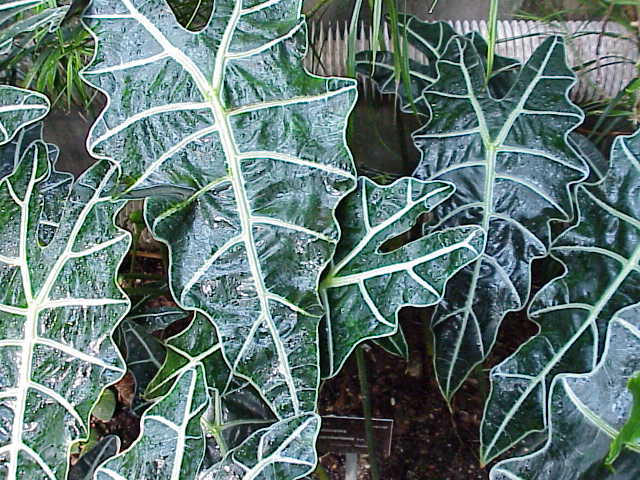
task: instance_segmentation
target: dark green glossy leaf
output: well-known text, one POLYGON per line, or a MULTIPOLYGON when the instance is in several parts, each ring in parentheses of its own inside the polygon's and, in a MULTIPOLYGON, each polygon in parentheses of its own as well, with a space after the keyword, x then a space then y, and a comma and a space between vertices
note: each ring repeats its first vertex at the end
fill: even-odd
POLYGON ((404 84, 396 85, 395 68, 395 56, 393 52, 383 51, 375 53, 371 51, 359 52, 356 56, 356 69, 359 74, 370 78, 376 85, 379 91, 384 94, 396 94, 400 96, 402 108, 406 111, 411 111, 410 104, 412 100, 418 112, 426 115, 428 111, 428 106, 421 97, 423 90, 435 82, 438 73, 435 65, 445 52, 447 44, 456 34, 452 27, 444 22, 424 22, 415 17, 408 15, 399 15, 398 31, 416 51, 425 56, 427 62, 421 63, 409 58, 409 76, 411 83, 408 90, 404 84), (406 95, 410 91, 411 99, 406 95))
MULTIPOLYGON (((19 163, 22 156, 33 142, 43 142, 43 126, 41 122, 37 122, 21 128, 15 136, 7 143, 0 147, 0 178, 2 179, 12 173, 19 163)), ((55 163, 55 158, 49 158, 53 166, 55 163)))
POLYGON ((149 333, 128 316, 118 327, 117 332, 120 337, 119 345, 122 352, 128 369, 133 376, 135 383, 135 392, 132 408, 137 415, 148 406, 148 402, 143 401, 141 397, 148 385, 161 367, 165 358, 165 348, 161 341, 149 333))
POLYGON ((154 399, 166 394, 177 377, 186 371, 200 365, 203 369, 208 387, 217 389, 221 391, 225 388, 230 373, 229 368, 224 361, 222 350, 215 327, 208 317, 200 313, 196 313, 195 317, 188 327, 178 334, 166 340, 166 357, 157 374, 148 385, 144 396, 149 399, 154 399))
POLYGON ((253 432, 276 421, 271 410, 258 393, 246 380, 233 376, 222 355, 222 351, 214 325, 205 315, 196 314, 192 323, 181 333, 167 340, 167 357, 159 373, 149 386, 147 392, 147 397, 152 398, 162 394, 176 377, 185 371, 199 365, 204 369, 211 405, 201 420, 207 434, 210 453, 206 461, 207 467, 220 462, 232 449, 238 446, 253 432))
POLYGON ((413 226, 420 215, 432 210, 453 193, 453 186, 442 182, 425 182, 411 178, 403 178, 387 186, 380 186, 367 178, 360 177, 356 191, 352 192, 340 205, 338 213, 342 234, 333 262, 321 281, 320 292, 326 311, 322 324, 323 375, 328 377, 336 374, 353 349, 361 342, 367 339, 395 335, 398 327, 397 313, 404 306, 426 306, 434 304, 441 298, 446 281, 465 265, 477 258, 483 247, 484 235, 479 227, 466 227, 447 229, 421 238, 388 252, 382 252, 381 247, 388 241, 406 232, 413 226))
POLYGON ((73 183, 73 175, 57 171, 55 167, 59 154, 58 146, 43 143, 43 124, 39 122, 21 129, 17 135, 7 144, 0 146, 0 180, 14 171, 26 151, 35 143, 40 146, 36 148, 46 148, 49 163, 51 166, 49 175, 39 183, 38 194, 41 204, 38 233, 40 243, 46 245, 51 241, 59 224, 63 209, 59 208, 66 201, 73 183))
MULTIPOLYGON (((210 405, 206 412, 198 411, 200 423, 207 440, 207 453, 203 465, 203 478, 214 478, 219 474, 229 473, 225 478, 296 478, 295 473, 301 462, 315 461, 315 456, 309 460, 305 452, 314 451, 315 434, 289 432, 294 437, 282 436, 283 432, 292 425, 298 425, 298 417, 277 423, 269 407, 246 381, 232 375, 222 356, 221 346, 218 342, 214 325, 205 315, 196 314, 194 320, 184 331, 167 341, 167 357, 160 371, 147 390, 147 397, 162 398, 181 376, 195 369, 202 370, 210 405), (252 464, 246 452, 254 449, 256 431, 261 436, 284 442, 263 461, 252 464), (273 463, 280 463, 286 460, 283 452, 295 450, 304 455, 290 459, 293 466, 279 477, 260 477, 272 471, 273 463), (245 465, 254 471, 234 477, 228 472, 242 472, 245 465)), ((151 439, 144 441, 145 433, 136 445, 137 457, 145 459, 145 465, 158 462, 160 452, 152 447, 151 439)), ((167 431, 160 434, 153 432, 153 442, 162 443, 164 439, 171 438, 172 432, 167 431)), ((192 478, 193 471, 184 474, 182 466, 179 477, 161 477, 181 479, 192 478)), ((319 419, 311 413, 306 418, 316 425, 319 419)), ((313 426, 307 422, 302 430, 306 431, 313 426)))
POLYGON ((297 417, 289 418, 252 434, 242 445, 238 447, 222 462, 205 471, 199 478, 203 480, 220 480, 239 479, 248 480, 259 479, 269 480, 292 479, 300 478, 312 472, 315 468, 317 456, 314 446, 320 427, 320 418, 315 414, 310 413, 297 417))
POLYGON ((485 411, 482 427, 482 460, 487 462, 536 432, 544 432, 548 427, 548 388, 558 373, 582 373, 591 371, 602 356, 607 325, 619 312, 640 301, 640 166, 640 132, 633 136, 616 138, 607 175, 600 183, 577 187, 578 224, 555 239, 551 252, 565 267, 565 273, 544 287, 532 301, 529 314, 540 326, 541 332, 526 343, 513 355, 493 369, 491 374, 492 388, 485 411))
POLYGON ((595 182, 600 180, 605 176, 608 169, 609 163, 607 157, 585 136, 572 131, 568 138, 569 143, 587 164, 590 170, 590 174, 587 180, 590 182, 595 182))
POLYGON ((128 320, 132 321, 141 326, 148 333, 164 329, 173 323, 188 317, 189 313, 178 307, 159 307, 155 308, 140 308, 128 315, 128 320))
POLYGON ((399 324, 396 333, 390 336, 381 337, 374 339, 374 343, 392 355, 394 355, 403 358, 405 361, 409 359, 409 349, 402 326, 399 324))
POLYGON ((630 445, 622 451, 613 471, 604 465, 612 437, 619 438, 626 427, 625 420, 632 408, 632 396, 625 387, 631 375, 640 368, 640 308, 634 307, 620 314, 610 322, 601 362, 591 374, 556 376, 551 386, 549 411, 550 419, 550 437, 546 445, 539 451, 529 455, 501 462, 491 470, 491 480, 633 480, 640 478, 640 444, 630 445))
MULTIPOLYGON (((522 308, 528 300, 530 286, 529 265, 532 259, 546 254, 550 239, 546 220, 550 217, 568 220, 572 214, 567 185, 583 178, 586 169, 566 142, 566 134, 580 122, 581 114, 567 99, 566 92, 573 81, 573 73, 565 66, 563 49, 554 39, 536 54, 523 70, 516 60, 497 56, 489 85, 483 83, 487 44, 476 32, 458 37, 448 24, 423 22, 413 17, 405 17, 401 27, 411 45, 426 57, 427 64, 411 63, 411 100, 404 85, 396 88, 393 78, 393 53, 379 53, 372 78, 382 93, 398 93, 404 112, 416 111, 430 118, 429 124, 412 135, 423 157, 415 174, 418 178, 450 180, 458 187, 454 200, 436 209, 437 227, 478 223, 489 229, 488 248, 481 260, 461 272, 449 285, 445 299, 433 317, 435 364, 438 381, 445 398, 450 399, 473 368, 487 357, 493 345, 498 327, 506 312, 522 308), (515 181, 515 189, 507 186, 515 181)), ((371 51, 359 55, 359 73, 371 76, 371 51)), ((599 159, 580 141, 581 152, 590 163, 599 159)))
POLYGON ((112 188, 113 167, 100 161, 77 181, 66 202, 56 203, 60 218, 54 234, 46 246, 39 241, 43 202, 49 201, 45 191, 51 170, 49 149, 45 143, 36 141, 28 146, 14 172, 0 183, 0 387, 0 423, 3 433, 0 442, 0 477, 64 479, 67 471, 67 457, 71 444, 87 435, 89 414, 102 389, 123 375, 123 365, 110 336, 115 325, 128 309, 128 301, 115 283, 116 271, 128 247, 129 235, 115 226, 113 219, 122 204, 113 202, 104 192, 112 188))
POLYGON ((91 131, 89 147, 94 154, 115 159, 128 181, 126 191, 162 186, 181 187, 192 191, 188 199, 158 198, 147 202, 145 216, 154 236, 168 244, 171 253, 170 284, 180 307, 200 310, 214 320, 221 337, 223 352, 235 375, 250 379, 280 418, 315 410, 319 379, 317 328, 322 309, 317 294, 317 281, 334 250, 339 234, 333 208, 355 185, 354 168, 344 140, 346 119, 355 99, 355 81, 312 77, 301 67, 306 41, 299 0, 217 0, 210 23, 198 33, 183 30, 164 1, 96 0, 86 18, 97 35, 97 53, 84 77, 109 96, 109 104, 91 131))
POLYGON ((507 94, 498 100, 485 84, 483 57, 472 38, 454 37, 438 65, 438 81, 422 93, 431 109, 430 122, 412 136, 423 156, 415 173, 418 178, 450 181, 457 186, 451 200, 435 208, 430 230, 460 225, 478 225, 487 230, 486 248, 480 259, 462 270, 448 284, 444 299, 437 307, 432 320, 437 378, 445 398, 450 399, 475 366, 486 359, 494 344, 499 326, 507 312, 521 309, 528 301, 530 289, 530 265, 533 259, 547 255, 550 241, 549 222, 553 219, 569 221, 573 214, 569 187, 587 176, 587 168, 566 142, 567 135, 582 119, 582 112, 568 100, 567 92, 576 79, 566 64, 562 40, 556 37, 549 38, 537 49, 514 81, 507 94))

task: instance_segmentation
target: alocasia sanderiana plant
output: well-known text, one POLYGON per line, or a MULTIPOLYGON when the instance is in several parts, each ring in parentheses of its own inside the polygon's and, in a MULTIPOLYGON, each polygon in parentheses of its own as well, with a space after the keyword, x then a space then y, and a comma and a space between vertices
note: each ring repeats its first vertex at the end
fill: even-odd
MULTIPOLYGON (((384 93, 398 92, 403 110, 416 110, 427 117, 427 124, 412 136, 423 157, 415 173, 418 178, 452 181, 457 187, 455 201, 439 206, 428 229, 455 224, 479 224, 487 229, 487 246, 479 260, 449 282, 444 301, 437 306, 432 325, 435 341, 435 368, 444 396, 450 398, 475 364, 484 360, 495 340, 496 331, 505 312, 526 306, 530 283, 529 264, 533 258, 550 253, 567 268, 566 274, 543 288, 531 303, 528 315, 541 325, 541 332, 491 372, 492 390, 487 402, 482 428, 481 462, 487 463, 513 446, 535 446, 541 439, 550 438, 542 451, 519 463, 517 475, 500 469, 499 478, 560 478, 560 465, 553 466, 552 456, 566 456, 565 432, 557 433, 549 423, 556 413, 547 393, 557 374, 590 372, 601 359, 607 327, 617 313, 639 302, 637 244, 638 153, 637 136, 615 140, 610 167, 585 139, 572 132, 582 115, 566 96, 575 78, 565 63, 561 42, 556 38, 547 39, 523 67, 500 57, 487 85, 484 80, 484 43, 475 34, 456 36, 445 24, 427 24, 407 16, 401 26, 410 42, 429 57, 429 65, 410 64, 411 86, 394 87, 392 54, 381 52, 374 58, 370 51, 359 55, 361 73, 370 75, 384 93), (551 220, 571 221, 574 211, 577 224, 554 240, 550 231, 551 220), (596 184, 578 187, 575 200, 572 185, 588 177, 596 184)), ((635 407, 628 423, 616 444, 634 448, 634 443, 623 439, 633 437, 635 407)), ((585 478, 594 471, 577 468, 565 478, 585 478)), ((631 348, 622 355, 624 361, 639 350, 631 348)), ((621 479, 637 476, 638 468, 633 468, 621 479)), ((634 371, 619 372, 625 382, 634 371)), ((594 461, 593 465, 604 466, 605 456, 594 461)), ((598 398, 599 408, 606 408, 606 399, 598 398)))
MULTIPOLYGON (((488 232, 487 245, 480 259, 456 275, 432 319, 435 369, 443 395, 449 400, 476 365, 486 359, 494 343, 500 323, 507 312, 523 308, 528 300, 531 280, 530 263, 534 258, 547 255, 550 241, 549 222, 553 219, 569 221, 572 215, 569 185, 586 178, 587 167, 566 142, 569 132, 583 120, 581 111, 568 100, 567 92, 576 79, 565 63, 562 41, 552 37, 538 48, 526 65, 520 66, 513 60, 497 57, 491 83, 485 84, 486 43, 476 34, 457 36, 447 24, 428 24, 409 16, 402 25, 410 42, 426 54, 431 63, 427 65, 413 64, 411 71, 412 85, 408 88, 398 87, 399 92, 411 91, 414 98, 402 97, 403 109, 415 109, 427 117, 427 124, 412 135, 422 157, 414 174, 418 178, 449 181, 458 186, 453 198, 437 208, 430 229, 460 225, 480 225, 488 232)), ((393 60, 383 51, 372 66, 369 54, 360 54, 359 68, 362 73, 370 72, 374 65, 383 65, 373 78, 383 91, 389 92, 393 71, 383 66, 393 60)))
POLYGON ((629 443, 624 449, 617 452, 619 456, 610 470, 603 462, 613 438, 624 428, 625 415, 631 411, 633 398, 627 387, 630 373, 640 371, 640 320, 638 306, 620 312, 609 322, 601 360, 593 372, 580 375, 564 374, 556 376, 550 387, 550 438, 541 450, 523 457, 500 462, 491 472, 491 480, 575 479, 590 478, 623 480, 637 478, 640 443, 629 443))
MULTIPOLYGON (((317 288, 321 273, 331 258, 340 234, 335 215, 336 206, 355 186, 355 172, 344 140, 347 115, 355 98, 355 84, 348 80, 316 78, 301 68, 306 39, 298 1, 218 2, 208 25, 196 33, 181 28, 165 2, 93 2, 84 19, 96 35, 96 57, 83 76, 108 96, 108 105, 95 124, 88 141, 90 152, 103 159, 91 172, 108 169, 95 198, 116 209, 115 197, 150 195, 144 212, 152 233, 170 246, 170 286, 180 306, 198 311, 193 326, 208 321, 210 333, 198 337, 208 343, 189 369, 170 373, 167 388, 143 417, 143 434, 133 447, 98 469, 97 476, 136 475, 194 479, 202 466, 204 476, 216 479, 233 473, 245 477, 296 478, 313 470, 316 461, 314 443, 320 423, 316 410, 319 369, 318 324, 323 311, 317 288), (202 462, 206 435, 217 423, 201 416, 219 397, 236 403, 239 389, 248 389, 264 411, 259 428, 234 439, 233 448, 220 446, 221 456, 217 462, 202 462), (164 437, 148 440, 145 431, 156 431, 164 424, 164 435, 174 436, 178 444, 158 452, 150 448, 164 437), (214 366, 204 360, 208 350, 218 353, 214 366), (228 380, 219 385, 214 382, 226 368, 228 380), (269 450, 255 450, 254 443, 264 444, 268 440, 269 450), (202 452, 184 456, 186 447, 202 452)), ((479 228, 461 228, 442 233, 380 256, 380 269, 364 272, 358 282, 380 288, 409 274, 428 292, 422 302, 434 303, 448 276, 476 257, 484 239, 479 228)), ((432 208, 425 193, 431 190, 442 202, 454 187, 409 180, 398 186, 400 199, 392 195, 376 217, 391 216, 390 228, 367 240, 382 241, 411 227, 417 212, 432 208)), ((81 299, 90 306, 117 305, 121 310, 102 326, 108 334, 126 308, 126 299, 117 301, 113 293, 101 300, 98 288, 81 299)), ((54 466, 40 468, 60 479, 66 470, 65 449, 59 448, 54 466)), ((83 391, 87 397, 82 414, 86 414, 106 383, 95 382, 83 391)), ((49 249, 65 241, 74 244, 76 232, 57 229, 49 249)), ((8 455, 9 476, 18 472, 19 457, 8 455)), ((121 361, 114 357, 113 373, 107 380, 116 380, 122 371, 121 361)), ((62 258, 81 256, 70 247, 62 250, 62 258)), ((64 436, 63 448, 84 435, 64 436)), ((101 244, 87 247, 88 254, 103 253, 101 244)), ((80 179, 75 188, 84 188, 92 173, 80 179)), ((90 289, 92 280, 71 285, 90 289)), ((16 444, 28 449, 18 430, 16 444)), ((373 216, 365 219, 367 229, 378 220, 373 216)), ((150 389, 163 389, 163 381, 157 380, 150 389)), ((76 328, 87 328, 80 317, 76 328)), ((50 390, 69 388, 56 384, 50 390)), ((168 362, 159 374, 167 374, 168 362)), ((62 393, 57 398, 66 407, 62 393)), ((100 219, 113 222, 112 215, 100 219)))
POLYGON ((640 187, 640 132, 631 137, 618 137, 615 142, 607 175, 598 183, 579 186, 577 192, 578 223, 555 240, 551 252, 565 267, 565 273, 545 286, 535 297, 529 309, 529 314, 540 326, 540 333, 522 346, 515 354, 491 371, 492 391, 487 403, 482 428, 482 457, 488 461, 529 435, 546 430, 549 419, 548 388, 558 373, 579 373, 591 371, 602 358, 607 327, 616 316, 638 303, 640 296, 640 208, 638 202, 640 187))
MULTIPOLYGON (((398 332, 398 311, 404 306, 438 305, 432 326, 437 338, 436 369, 443 392, 450 400, 473 366, 486 358, 505 312, 525 307, 530 292, 530 261, 551 251, 568 269, 536 296, 529 313, 542 324, 542 332, 492 372, 493 387, 484 419, 482 460, 489 461, 531 433, 549 434, 547 445, 531 458, 503 461, 491 475, 515 478, 533 462, 544 472, 558 468, 553 457, 566 447, 553 431, 584 429, 585 418, 554 419, 573 407, 591 422, 577 387, 604 390, 602 377, 616 378, 615 388, 602 395, 620 395, 635 367, 630 356, 637 348, 635 317, 637 260, 637 150, 635 138, 617 140, 609 170, 599 164, 596 185, 574 188, 600 159, 585 162, 568 137, 583 115, 566 97, 575 77, 565 64, 562 41, 550 37, 525 65, 498 56, 491 82, 485 84, 486 43, 477 35, 459 36, 449 28, 402 16, 402 27, 431 60, 429 65, 412 64, 412 82, 402 103, 430 119, 413 137, 423 156, 413 178, 402 178, 387 187, 357 176, 345 139, 347 119, 356 97, 354 80, 316 77, 303 70, 307 34, 299 0, 218 0, 207 23, 195 32, 182 27, 165 0, 93 0, 83 17, 96 42, 96 56, 84 73, 85 80, 106 95, 107 101, 86 142, 97 163, 75 181, 54 169, 58 148, 44 142, 39 122, 50 106, 45 96, 8 86, 0 88, 0 214, 3 226, 0 232, 0 475, 9 478, 66 479, 71 445, 88 437, 89 417, 103 389, 121 378, 127 366, 136 379, 133 410, 140 415, 141 435, 123 452, 111 436, 83 458, 71 475, 97 479, 293 480, 311 474, 318 460, 314 445, 321 423, 316 407, 321 378, 335 375, 356 345, 366 340, 390 337, 398 332), (124 321, 130 302, 115 280, 131 238, 113 220, 128 198, 145 198, 144 216, 151 233, 169 250, 169 287, 179 309, 134 312, 124 321), (597 255, 600 268, 596 281, 584 273, 579 255, 597 255), (577 210, 578 223, 551 243, 551 221, 570 222, 577 210), (186 326, 165 341, 150 334, 178 320, 186 326), (406 236, 424 214, 428 214, 423 235, 406 236)), ((635 456, 634 415, 608 420, 604 412, 597 450, 608 453, 607 438, 616 437, 610 461, 615 468, 635 456)), ((2 17, 14 30, 3 30, 2 40, 30 26, 2 17)), ((388 70, 374 78, 389 91, 388 70)), ((381 69, 391 54, 380 51, 375 62, 381 69)), ((631 412, 630 392, 619 411, 631 412)))

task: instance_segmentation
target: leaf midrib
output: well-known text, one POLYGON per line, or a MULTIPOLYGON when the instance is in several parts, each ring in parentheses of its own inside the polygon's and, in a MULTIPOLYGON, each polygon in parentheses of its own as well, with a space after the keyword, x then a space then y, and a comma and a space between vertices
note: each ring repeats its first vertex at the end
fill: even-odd
POLYGON ((421 264, 452 252, 459 249, 466 248, 478 254, 477 250, 471 245, 470 241, 478 235, 478 230, 470 232, 464 240, 448 246, 440 248, 435 251, 409 261, 396 263, 354 274, 329 278, 323 285, 323 289, 334 288, 356 284, 374 277, 396 273, 401 271, 405 271, 421 264))
MULTIPOLYGON (((253 480, 263 473, 264 468, 269 465, 278 461, 288 461, 293 463, 291 458, 281 457, 280 454, 292 442, 307 429, 310 424, 315 421, 317 417, 313 414, 310 418, 306 420, 292 432, 287 437, 276 449, 274 453, 265 458, 260 458, 261 451, 256 452, 259 460, 250 470, 247 470, 243 477, 243 480, 253 480)), ((311 468, 313 465, 300 460, 295 464, 302 465, 307 465, 311 468)), ((260 447, 262 449, 264 436, 260 439, 260 447)), ((316 429, 316 436, 317 434, 317 427, 316 429)))
MULTIPOLYGON (((536 72, 536 76, 527 86, 518 103, 510 113, 495 139, 491 139, 484 113, 475 93, 469 73, 464 62, 464 50, 457 39, 461 57, 458 65, 464 77, 470 102, 478 120, 478 127, 485 151, 485 159, 484 166, 485 170, 484 199, 481 206, 483 212, 482 227, 489 238, 489 227, 491 219, 494 215, 493 200, 493 194, 496 178, 496 166, 497 156, 509 133, 523 110, 525 104, 538 84, 548 64, 550 58, 555 48, 555 43, 550 47, 544 60, 536 72)), ((472 310, 484 255, 483 253, 475 262, 462 317, 462 324, 460 331, 464 333, 472 310)), ((451 383, 455 364, 455 360, 450 362, 451 368, 447 370, 446 389, 446 398, 452 396, 451 383)), ((454 347, 452 358, 457 359, 462 348, 463 334, 459 334, 454 347)))
MULTIPOLYGON (((9 459, 8 478, 17 478, 18 466, 18 453, 22 446, 23 428, 24 417, 26 409, 26 393, 29 387, 29 380, 32 366, 33 348, 33 339, 37 331, 37 305, 33 305, 33 295, 30 277, 26 246, 28 237, 29 202, 37 180, 36 174, 39 163, 38 156, 38 148, 35 148, 31 174, 24 197, 21 201, 20 206, 19 260, 24 293, 27 304, 26 320, 24 326, 24 341, 20 364, 20 373, 17 383, 16 401, 17 405, 14 416, 9 447, 9 459)), ((5 184, 10 185, 9 178, 5 184)))

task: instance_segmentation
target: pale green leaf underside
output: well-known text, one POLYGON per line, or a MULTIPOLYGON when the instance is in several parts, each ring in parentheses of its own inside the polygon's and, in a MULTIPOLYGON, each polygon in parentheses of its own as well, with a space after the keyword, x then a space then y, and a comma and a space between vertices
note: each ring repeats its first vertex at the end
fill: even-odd
POLYGON ((453 37, 437 64, 438 80, 422 93, 431 114, 429 123, 412 136, 423 156, 414 176, 423 179, 449 181, 457 187, 450 201, 436 207, 430 229, 475 224, 487 231, 486 247, 480 259, 461 270, 448 284, 443 300, 437 307, 432 320, 435 346, 435 366, 439 385, 445 397, 449 400, 474 367, 486 359, 495 341, 499 325, 507 312, 521 309, 527 303, 530 289, 530 265, 533 259, 547 254, 550 238, 548 222, 552 219, 569 220, 572 216, 569 186, 587 176, 588 169, 566 142, 567 134, 582 121, 582 112, 568 100, 567 92, 576 79, 566 64, 562 41, 555 37, 547 39, 510 81, 509 89, 499 82, 506 95, 495 98, 495 90, 485 85, 484 56, 478 49, 483 43, 472 37, 453 37))
POLYGON ((551 249, 552 255, 564 264, 566 273, 543 288, 532 301, 529 314, 541 327, 541 333, 526 343, 512 356, 491 371, 492 391, 486 407, 482 427, 482 457, 487 462, 535 432, 543 432, 548 426, 548 388, 557 374, 590 372, 602 356, 605 333, 610 320, 622 310, 640 301, 640 207, 638 193, 640 189, 640 133, 630 137, 619 137, 615 142, 607 175, 600 183, 577 187, 578 224, 558 237, 551 249))
POLYGON ((50 104, 47 97, 39 93, 11 86, 4 85, 0 85, 0 145, 4 144, 11 140, 18 131, 23 127, 29 124, 37 121, 45 117, 49 110, 50 104))
POLYGON ((15 171, 0 183, 0 370, 0 421, 6 434, 0 444, 0 475, 7 478, 64 479, 67 471, 67 454, 72 443, 86 436, 89 413, 102 388, 119 378, 124 371, 120 358, 110 336, 113 328, 128 308, 128 301, 115 283, 116 272, 129 243, 129 235, 115 226, 113 219, 121 204, 111 202, 104 192, 109 187, 114 169, 101 161, 77 181, 69 195, 56 196, 59 221, 44 246, 41 241, 42 203, 50 200, 45 193, 51 173, 49 146, 40 141, 31 143, 23 153, 15 171))
POLYGON ((640 308, 634 307, 617 316, 609 325, 602 361, 592 373, 580 375, 560 375, 555 378, 551 387, 549 410, 550 414, 549 441, 541 450, 529 455, 501 462, 491 470, 491 480, 585 480, 589 479, 608 480, 632 480, 640 477, 640 448, 636 451, 625 449, 614 465, 615 472, 604 465, 611 441, 622 427, 632 407, 632 397, 626 387, 627 380, 633 372, 640 370, 640 308))
POLYGON ((484 237, 482 230, 476 227, 465 227, 449 229, 418 239, 386 253, 379 251, 385 242, 406 233, 415 223, 420 215, 430 211, 453 193, 453 186, 442 182, 425 182, 411 178, 403 178, 387 186, 380 186, 365 177, 360 177, 357 188, 341 203, 338 212, 342 235, 331 267, 321 282, 320 292, 325 306, 325 315, 322 322, 323 376, 334 376, 355 347, 363 340, 394 335, 398 328, 398 312, 404 306, 426 306, 434 304, 441 298, 446 281, 465 265, 477 258, 483 247, 484 237))
POLYGON ((225 356, 235 374, 250 379, 280 418, 315 409, 319 375, 316 331, 321 310, 316 282, 334 250, 339 233, 333 213, 338 202, 355 184, 354 168, 344 140, 345 122, 355 97, 355 83, 347 80, 315 78, 304 71, 302 63, 306 40, 299 0, 216 0, 210 23, 198 34, 181 28, 164 1, 96 0, 86 18, 97 35, 97 54, 84 77, 109 96, 109 104, 92 131, 88 144, 95 155, 113 158, 130 181, 129 190, 168 186, 187 192, 183 197, 148 200, 145 215, 154 235, 168 244, 171 252, 171 287, 181 308, 198 309, 214 320, 221 337, 225 356))

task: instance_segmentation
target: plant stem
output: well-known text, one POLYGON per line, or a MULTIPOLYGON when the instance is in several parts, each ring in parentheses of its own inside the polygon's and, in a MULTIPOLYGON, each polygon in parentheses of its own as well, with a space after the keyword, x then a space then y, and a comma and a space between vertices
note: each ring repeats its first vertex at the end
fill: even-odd
POLYGON ((356 70, 355 65, 357 42, 358 27, 361 9, 362 7, 362 0, 356 0, 351 19, 349 29, 348 44, 347 73, 347 77, 356 78, 356 70))
POLYGON ((331 480, 329 475, 322 465, 318 464, 314 472, 314 474, 317 478, 319 480, 331 480))
POLYGON ((205 427, 205 428, 214 438, 219 448, 222 455, 226 455, 229 449, 223 436, 220 428, 216 425, 211 424, 201 417, 201 422, 205 427))
POLYGON ((135 270, 135 264, 137 255, 137 251, 140 237, 142 233, 137 225, 133 228, 135 228, 135 232, 133 236, 131 250, 130 269, 130 273, 133 273, 135 270))
POLYGON ((498 11, 499 7, 499 0, 491 0, 488 22, 488 39, 487 62, 485 84, 488 85, 493 71, 495 52, 495 48, 497 40, 498 11))
POLYGON ((387 12, 389 16, 389 22, 391 33, 391 40, 393 45, 394 57, 394 74, 396 85, 396 89, 402 88, 404 93, 408 100, 414 115, 418 114, 414 101, 413 94, 411 87, 411 79, 409 65, 409 59, 408 42, 406 32, 403 26, 401 34, 400 18, 396 4, 396 0, 386 0, 387 12))
POLYGON ((364 354, 363 347, 359 346, 356 350, 356 355, 358 374, 363 404, 363 409, 365 420, 365 433, 367 442, 370 470, 371 476, 371 480, 380 480, 380 476, 378 466, 376 454, 375 441, 373 430, 371 400, 367 375, 366 360, 364 354))
POLYGON ((478 387, 479 395, 481 399, 483 404, 486 400, 488 396, 489 390, 489 383, 484 370, 484 366, 481 362, 481 364, 477 365, 473 373, 478 383, 478 387))

